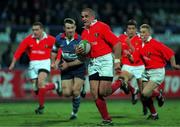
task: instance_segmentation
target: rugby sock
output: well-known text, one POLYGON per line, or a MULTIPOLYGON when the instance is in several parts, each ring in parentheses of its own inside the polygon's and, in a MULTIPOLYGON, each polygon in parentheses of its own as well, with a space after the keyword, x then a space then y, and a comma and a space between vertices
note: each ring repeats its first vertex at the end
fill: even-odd
POLYGON ((80 104, 80 96, 76 96, 78 97, 73 97, 72 102, 73 112, 75 115, 78 111, 80 104))
POLYGON ((114 80, 114 84, 113 82, 111 86, 112 92, 113 94, 119 87, 120 89, 121 83, 122 85, 121 80, 116 80, 115 82, 114 80))
POLYGON ((101 116, 104 120, 111 120, 111 118, 108 113, 107 109, 106 102, 103 97, 98 97, 98 98, 95 102, 99 112, 100 112, 101 116))
POLYGON ((46 89, 44 88, 39 88, 38 97, 39 101, 38 99, 39 102, 39 106, 42 107, 44 106, 45 98, 46 89))
POLYGON ((39 102, 39 106, 42 107, 44 106, 45 99, 45 95, 46 91, 53 90, 55 88, 55 84, 53 83, 47 83, 44 88, 39 88, 38 96, 39 102))
POLYGON ((53 83, 48 83, 45 85, 45 89, 46 91, 55 89, 55 84, 53 83))
POLYGON ((157 114, 154 104, 152 98, 148 98, 147 101, 147 106, 149 109, 152 115, 155 114, 157 114))

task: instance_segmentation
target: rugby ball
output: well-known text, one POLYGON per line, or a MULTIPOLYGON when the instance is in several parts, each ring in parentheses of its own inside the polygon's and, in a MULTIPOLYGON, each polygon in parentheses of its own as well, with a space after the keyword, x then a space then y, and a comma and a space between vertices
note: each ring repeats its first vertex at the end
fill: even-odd
POLYGON ((86 40, 81 40, 79 44, 80 47, 82 47, 86 55, 87 54, 90 52, 91 48, 91 47, 90 43, 86 40))

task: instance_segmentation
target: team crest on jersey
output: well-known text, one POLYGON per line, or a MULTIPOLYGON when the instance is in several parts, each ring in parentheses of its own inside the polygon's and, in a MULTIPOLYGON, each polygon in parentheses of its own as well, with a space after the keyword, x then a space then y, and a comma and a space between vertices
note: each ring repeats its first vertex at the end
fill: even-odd
POLYGON ((48 48, 48 45, 46 43, 45 48, 48 48))
POLYGON ((95 33, 94 36, 97 37, 99 36, 99 33, 95 33))
POLYGON ((148 52, 147 55, 147 57, 150 57, 151 53, 152 52, 148 52))
POLYGON ((136 47, 138 45, 138 41, 136 41, 135 43, 136 47))

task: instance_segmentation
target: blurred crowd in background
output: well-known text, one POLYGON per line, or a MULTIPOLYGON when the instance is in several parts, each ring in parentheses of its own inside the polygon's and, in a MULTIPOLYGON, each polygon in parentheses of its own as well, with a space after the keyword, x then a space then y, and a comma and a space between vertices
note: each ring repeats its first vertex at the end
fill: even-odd
MULTIPOLYGON (((179 35, 174 37, 180 38, 180 17, 179 0, 147 0, 149 1, 141 0, 4 0, 0 2, 0 34, 0 38, 2 38, 8 42, 20 42, 25 35, 31 31, 26 29, 30 29, 32 23, 36 21, 41 21, 45 26, 49 26, 49 30, 52 35, 55 35, 63 31, 61 26, 63 23, 64 18, 69 17, 73 18, 76 20, 78 27, 77 31, 80 33, 82 28, 80 12, 81 12, 82 8, 89 7, 94 9, 97 13, 97 17, 102 21, 110 25, 114 30, 114 31, 119 30, 119 34, 123 32, 127 21, 132 18, 136 20, 139 25, 143 23, 147 23, 151 25, 153 29, 154 33, 169 34, 174 34, 179 35), (17 35, 17 31, 19 31, 22 33, 17 35), (24 34, 24 30, 26 33, 24 34)), ((3 60, 7 58, 7 54, 12 48, 11 44, 7 45, 7 50, 4 50, 5 56, 1 52, 1 64, 3 68, 2 62, 9 60, 3 60)), ((180 54, 180 47, 176 48, 176 54, 180 54)), ((178 60, 180 61, 180 55, 176 55, 178 60)), ((179 39, 176 39, 175 43, 180 43, 176 41, 179 39)), ((9 57, 13 57, 12 56, 11 52, 9 57)))
POLYGON ((1 1, 0 8, 0 24, 3 25, 11 24, 18 25, 31 25, 35 21, 40 21, 47 25, 60 25, 65 17, 73 17, 77 20, 79 20, 80 14, 81 9, 85 7, 90 7, 97 11, 99 18, 103 21, 113 26, 119 26, 123 27, 126 23, 128 19, 133 18, 137 20, 138 24, 145 23, 149 23, 158 32, 162 32, 166 29, 170 29, 174 32, 180 32, 180 19, 179 0, 150 0, 146 1, 142 0, 88 0, 76 0, 78 1, 72 0, 30 0, 32 1, 26 0, 7 0, 5 1, 1 1))

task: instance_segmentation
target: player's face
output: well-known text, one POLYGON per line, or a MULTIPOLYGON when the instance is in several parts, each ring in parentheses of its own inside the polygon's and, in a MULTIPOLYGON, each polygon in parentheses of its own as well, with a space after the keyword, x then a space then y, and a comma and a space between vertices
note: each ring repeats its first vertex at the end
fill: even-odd
POLYGON ((143 42, 146 42, 148 38, 150 35, 150 31, 146 28, 140 28, 140 36, 143 42))
POLYGON ((95 18, 94 16, 89 13, 91 12, 85 11, 84 10, 81 14, 82 21, 85 27, 88 28, 90 27, 88 26, 90 26, 92 22, 95 18))
POLYGON ((76 28, 76 25, 75 24, 65 23, 64 30, 66 34, 66 35, 68 38, 72 38, 74 36, 76 28))
POLYGON ((128 25, 127 28, 127 35, 131 38, 135 35, 137 30, 135 25, 128 25))
POLYGON ((43 29, 38 25, 34 25, 33 27, 32 25, 32 31, 35 38, 40 39, 42 37, 43 33, 43 29))

